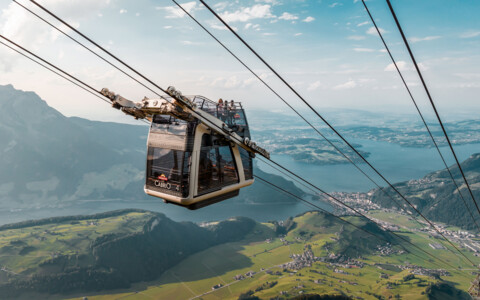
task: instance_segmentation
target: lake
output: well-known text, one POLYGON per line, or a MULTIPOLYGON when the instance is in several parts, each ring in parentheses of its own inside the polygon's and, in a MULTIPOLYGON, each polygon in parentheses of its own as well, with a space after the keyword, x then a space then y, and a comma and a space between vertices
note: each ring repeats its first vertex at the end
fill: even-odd
MULTIPOLYGON (((194 211, 169 204, 164 204, 161 199, 151 198, 151 200, 133 200, 77 201, 73 206, 10 211, 10 210, 0 211, 0 224, 3 224, 47 217, 96 213, 125 208, 139 208, 163 213, 168 217, 176 221, 191 221, 195 222, 221 220, 235 216, 242 216, 249 217, 258 221, 282 220, 299 214, 312 209, 302 203, 290 204, 237 204, 229 200, 194 211)), ((436 149, 418 148, 407 148, 385 142, 352 139, 351 142, 363 145, 360 149, 372 153, 368 159, 383 175, 393 183, 423 177, 427 173, 444 168, 436 149)), ((302 176, 326 191, 367 191, 375 186, 350 164, 320 166, 296 162, 286 155, 273 155, 272 159, 294 172, 302 176)), ((461 161, 467 159, 471 154, 480 152, 480 144, 469 144, 455 147, 456 153, 461 161)), ((441 149, 450 165, 455 162, 447 147, 442 147, 441 149)), ((381 185, 385 185, 373 172, 365 168, 365 164, 359 165, 381 185)), ((269 167, 258 161, 258 167, 267 172, 277 173, 269 167)), ((316 204, 327 210, 331 210, 331 205, 316 200, 316 204)))
MULTIPOLYGON (((408 148, 386 142, 352 139, 349 142, 361 144, 364 147, 358 148, 364 151, 370 152, 370 156, 366 159, 392 183, 424 177, 427 173, 445 168, 436 149, 420 148, 408 148)), ((329 165, 321 166, 312 164, 296 162, 287 155, 272 155, 273 160, 328 192, 337 191, 353 192, 360 191, 365 192, 377 186, 370 181, 351 164, 333 165, 329 165)), ((480 152, 480 144, 466 144, 468 145, 454 146, 454 148, 460 161, 463 161, 473 154, 480 152)), ((358 165, 381 186, 388 185, 363 163, 358 165)), ((448 146, 440 148, 449 166, 455 163, 448 146)), ((280 174, 259 161, 258 167, 264 171, 276 174, 280 174)))

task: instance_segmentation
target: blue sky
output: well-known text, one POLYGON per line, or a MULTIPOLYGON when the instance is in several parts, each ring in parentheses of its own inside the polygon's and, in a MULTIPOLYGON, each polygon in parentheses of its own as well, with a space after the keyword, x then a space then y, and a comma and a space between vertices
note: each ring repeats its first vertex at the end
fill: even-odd
MULTIPOLYGON (((308 100, 320 110, 327 108, 352 108, 372 111, 414 113, 414 108, 380 41, 360 1, 315 1, 250 0, 246 1, 206 1, 281 74, 308 100)), ((240 100, 250 108, 268 109, 274 111, 286 111, 285 106, 191 20, 180 12, 172 1, 85 0, 81 1, 44 0, 39 2, 65 19, 162 86, 173 85, 186 94, 200 94, 212 99, 222 98, 240 100)), ((470 118, 480 111, 478 97, 480 90, 480 1, 394 0, 392 2, 440 111, 445 117, 468 114, 470 118)), ((153 94, 110 67, 26 12, 10 1, 0 0, 0 33, 22 44, 76 75, 97 88, 107 87, 131 99, 139 99, 153 94)), ((12 83, 17 88, 35 91, 52 106, 64 113, 94 119, 126 121, 119 113, 78 88, 18 56, 2 46, 0 50, 0 84, 12 83)), ((197 1, 181 1, 182 5, 295 106, 301 109, 303 104, 289 91, 197 1)), ((418 101, 428 115, 431 111, 384 0, 372 0, 367 2, 371 10, 418 101)), ((44 14, 25 0, 18 0, 43 16, 44 14)))

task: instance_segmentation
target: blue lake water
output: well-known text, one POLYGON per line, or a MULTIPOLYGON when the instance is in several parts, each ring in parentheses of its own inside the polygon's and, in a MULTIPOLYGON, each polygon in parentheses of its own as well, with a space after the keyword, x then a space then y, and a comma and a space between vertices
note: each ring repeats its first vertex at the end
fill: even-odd
MULTIPOLYGON (((238 204, 227 200, 223 202, 194 211, 169 204, 164 204, 160 199, 152 198, 152 200, 132 201, 119 200, 97 201, 78 201, 74 205, 66 207, 10 211, 0 211, 0 224, 16 222, 32 219, 38 219, 47 217, 96 213, 125 208, 137 208, 160 212, 172 219, 178 221, 191 221, 195 222, 221 220, 235 216, 244 216, 252 218, 258 221, 282 220, 312 209, 301 203, 268 205, 269 204, 238 204)), ((372 153, 368 159, 385 177, 393 183, 421 177, 430 172, 444 168, 436 149, 418 148, 407 148, 385 142, 378 142, 366 140, 355 140, 350 141, 364 146, 359 149, 372 153)), ((287 155, 273 155, 272 159, 327 191, 367 191, 375 186, 350 164, 321 166, 296 162, 287 155)), ((471 154, 480 152, 480 144, 471 144, 454 147, 461 162, 468 158, 471 154)), ((447 147, 440 148, 445 156, 449 165, 455 163, 447 147)), ((373 172, 365 168, 365 164, 359 165, 381 185, 386 185, 373 172)), ((258 161, 258 167, 267 172, 276 173, 269 167, 258 161)), ((317 201, 314 203, 329 211, 331 208, 328 204, 317 201)))
MULTIPOLYGON (((359 140, 351 139, 351 142, 360 144, 364 147, 358 148, 364 151, 370 152, 370 156, 366 159, 392 183, 413 179, 421 178, 430 172, 445 168, 436 149, 420 148, 408 148, 386 142, 381 142, 365 140, 359 140)), ((312 164, 296 162, 287 155, 273 155, 272 159, 297 174, 303 177, 319 187, 329 192, 334 191, 344 191, 348 192, 361 191, 367 191, 377 186, 370 181, 351 164, 331 165, 321 166, 312 164)), ((469 144, 454 147, 460 161, 464 160, 474 153, 480 152, 480 144, 469 144)), ((388 185, 380 179, 365 163, 357 164, 381 186, 388 185)), ((455 163, 454 159, 448 147, 442 147, 440 148, 449 166, 455 163)), ((280 174, 259 161, 258 167, 267 172, 280 174)))

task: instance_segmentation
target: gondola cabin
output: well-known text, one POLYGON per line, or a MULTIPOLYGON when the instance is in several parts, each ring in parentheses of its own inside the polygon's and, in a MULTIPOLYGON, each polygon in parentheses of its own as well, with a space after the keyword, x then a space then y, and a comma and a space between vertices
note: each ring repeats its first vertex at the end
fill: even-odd
MULTIPOLYGON (((148 138, 148 142, 145 192, 149 195, 162 198, 166 202, 184 206, 190 209, 197 209, 238 195, 241 188, 251 185, 254 181, 253 174, 252 155, 246 150, 225 139, 222 135, 218 135, 209 128, 197 120, 189 121, 180 120, 168 115, 154 115, 152 121, 148 138)), ((250 137, 248 125, 243 108, 240 103, 218 104, 201 96, 195 96, 194 101, 198 108, 205 111, 221 120, 243 138, 250 137)))

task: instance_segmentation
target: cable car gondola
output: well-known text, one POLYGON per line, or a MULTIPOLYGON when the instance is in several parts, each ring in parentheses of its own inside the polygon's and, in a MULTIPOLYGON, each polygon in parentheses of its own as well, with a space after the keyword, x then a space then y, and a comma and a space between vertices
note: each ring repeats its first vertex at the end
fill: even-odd
POLYGON ((161 99, 146 99, 138 103, 127 100, 105 89, 101 92, 112 99, 113 106, 137 118, 145 118, 151 120, 147 144, 146 179, 144 190, 149 195, 161 198, 166 202, 186 207, 190 209, 196 209, 237 196, 240 189, 254 183, 252 158, 258 153, 268 155, 266 151, 250 141, 250 132, 244 109, 241 102, 217 103, 202 96, 185 97, 169 87, 172 97, 161 99))

